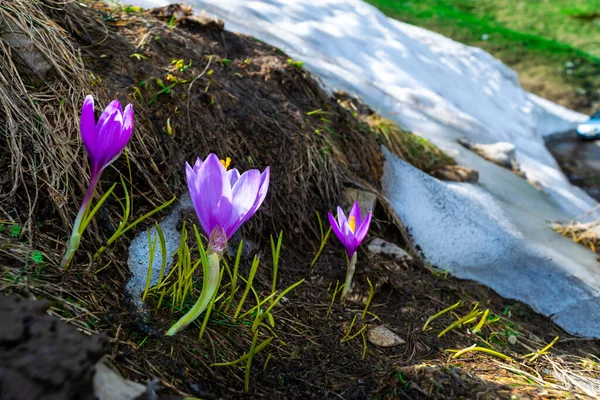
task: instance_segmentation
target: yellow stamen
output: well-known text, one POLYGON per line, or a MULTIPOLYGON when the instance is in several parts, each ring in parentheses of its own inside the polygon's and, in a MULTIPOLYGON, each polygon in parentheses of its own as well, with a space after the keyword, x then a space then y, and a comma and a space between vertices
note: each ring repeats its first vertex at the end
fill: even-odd
POLYGON ((350 216, 348 220, 349 229, 354 233, 355 232, 355 228, 356 224, 355 218, 354 216, 350 216))
POLYGON ((231 159, 230 157, 226 157, 226 159, 224 160, 221 159, 220 162, 224 167, 227 170, 229 167, 231 163, 231 159))

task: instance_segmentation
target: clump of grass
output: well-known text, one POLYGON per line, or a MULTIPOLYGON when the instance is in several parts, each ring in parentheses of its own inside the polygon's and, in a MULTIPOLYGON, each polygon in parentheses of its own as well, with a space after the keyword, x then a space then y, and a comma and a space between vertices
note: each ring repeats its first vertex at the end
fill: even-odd
POLYGON ((586 247, 595 252, 600 249, 600 236, 598 233, 600 221, 596 221, 591 223, 587 223, 571 222, 566 224, 558 223, 553 223, 551 226, 554 231, 586 247))
POLYGON ((457 307, 462 303, 460 301, 456 303, 447 308, 442 310, 439 312, 428 318, 422 329, 424 331, 425 331, 430 323, 437 318, 446 313, 452 310, 457 307))
MULTIPOLYGON (((359 100, 350 97, 344 92, 338 92, 334 94, 338 100, 338 104, 350 111, 361 124, 361 129, 374 134, 378 143, 384 145, 393 153, 400 158, 426 173, 430 173, 440 168, 450 165, 456 165, 456 161, 441 150, 427 139, 403 129, 395 122, 379 115, 359 100)), ((321 114, 322 110, 311 111, 314 114, 321 114)))
POLYGON ((318 221, 319 227, 320 239, 320 243, 319 248, 312 261, 311 260, 310 269, 312 269, 320 256, 326 244, 332 230, 331 225, 325 233, 324 228, 324 224, 319 212, 317 211, 316 213, 318 221))
POLYGON ((533 362, 534 361, 540 356, 546 354, 553 345, 558 341, 559 337, 560 336, 556 336, 550 343, 540 350, 537 350, 524 356, 525 358, 530 357, 529 362, 533 362))
MULTIPOLYGON (((472 336, 475 343, 460 350, 450 349, 445 350, 453 354, 451 359, 457 359, 468 353, 474 352, 487 354, 511 363, 530 364, 543 355, 547 355, 549 351, 558 340, 558 336, 539 350, 532 350, 530 346, 522 342, 520 346, 530 352, 524 355, 514 351, 514 347, 519 343, 518 337, 523 337, 514 324, 497 316, 492 315, 489 309, 480 310, 478 302, 474 304, 470 310, 461 316, 453 312, 463 304, 459 301, 435 314, 429 318, 423 328, 424 332, 432 322, 438 318, 449 313, 456 319, 439 332, 437 336, 441 337, 453 331, 466 328, 466 334, 472 336), (508 356, 503 349, 511 351, 508 356), (474 328, 469 328, 469 324, 475 324, 474 328)), ((515 371, 521 371, 516 364, 508 367, 515 371)), ((457 334, 463 335, 462 331, 457 334)))
MULTIPOLYGON (((209 301, 203 316, 192 323, 199 326, 199 337, 201 341, 211 321, 210 317, 212 310, 219 310, 219 316, 227 319, 228 323, 245 331, 251 338, 251 344, 248 352, 235 361, 215 363, 212 367, 231 367, 245 362, 244 387, 245 391, 249 390, 252 361, 257 353, 261 351, 276 337, 273 331, 277 320, 273 313, 274 307, 278 305, 285 296, 304 282, 304 278, 281 291, 277 290, 277 273, 284 232, 281 232, 276 240, 271 236, 272 266, 273 277, 270 294, 261 299, 259 294, 260 290, 256 288, 255 277, 261 262, 259 255, 254 257, 248 277, 239 276, 239 266, 244 243, 239 244, 232 269, 227 261, 223 260, 224 267, 220 271, 215 291, 209 301), (245 287, 241 296, 237 296, 238 290, 238 280, 245 282, 245 287), (254 305, 249 304, 248 300, 251 292, 256 302, 254 305), (267 330, 267 339, 259 340, 267 330), (224 275, 228 276, 228 282, 223 282, 224 275), (264 322, 266 317, 268 324, 264 322)), ((182 229, 176 264, 163 280, 164 262, 161 268, 161 275, 156 285, 149 287, 155 249, 160 243, 162 255, 164 248, 160 226, 156 225, 159 239, 148 236, 150 255, 147 283, 143 299, 154 304, 157 313, 166 306, 174 313, 186 312, 190 306, 186 299, 197 296, 194 290, 197 282, 195 271, 202 266, 204 280, 208 279, 208 257, 197 227, 193 226, 199 257, 193 256, 188 241, 187 229, 184 223, 182 229)), ((200 297, 205 296, 206 288, 203 283, 200 297)))
POLYGON ((290 65, 296 68, 301 69, 303 68, 304 62, 300 61, 296 61, 292 59, 288 59, 287 61, 289 65, 290 65))
POLYGON ((452 350, 447 351, 456 353, 451 358, 454 359, 458 358, 464 354, 470 352, 481 352, 489 354, 507 361, 509 361, 512 359, 506 355, 491 349, 477 346, 473 345, 466 348, 458 351, 452 350))
POLYGON ((421 170, 428 173, 436 169, 449 165, 456 165, 455 160, 443 152, 439 148, 423 137, 409 132, 402 129, 392 121, 375 114, 359 118, 364 121, 378 137, 379 141, 395 154, 412 165, 421 170))
MULTIPOLYGON (((99 257, 105 250, 119 238, 127 232, 148 218, 166 208, 176 200, 176 196, 140 217, 133 222, 128 224, 130 212, 131 212, 131 200, 129 192, 123 179, 121 176, 121 183, 125 196, 124 195, 125 203, 122 202, 119 198, 115 197, 122 210, 123 217, 117 229, 109 239, 98 249, 94 255, 95 259, 99 257)), ((103 196, 96 206, 90 213, 89 217, 83 225, 85 227, 89 222, 93 216, 108 197, 114 189, 114 184, 109 191, 103 196)))

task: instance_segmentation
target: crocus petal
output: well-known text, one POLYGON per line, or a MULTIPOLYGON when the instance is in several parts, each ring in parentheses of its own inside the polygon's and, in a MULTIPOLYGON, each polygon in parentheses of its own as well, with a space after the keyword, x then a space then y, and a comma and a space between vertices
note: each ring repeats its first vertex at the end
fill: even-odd
POLYGON ((328 216, 329 220, 332 230, 334 233, 342 243, 343 245, 345 242, 345 237, 342 233, 335 218, 331 213, 332 212, 328 212, 328 216))
POLYGON ((262 203, 266 197, 266 196, 270 182, 270 167, 266 167, 265 171, 261 174, 261 180, 259 192, 258 194, 256 208, 258 208, 262 203))
POLYGON ((113 158, 123 150, 124 146, 122 141, 123 119, 122 114, 115 110, 105 121, 103 126, 100 128, 96 144, 96 150, 103 162, 104 166, 108 165, 113 158))
POLYGON ((232 189, 224 167, 221 164, 217 156, 211 153, 205 160, 196 175, 195 184, 195 196, 193 196, 194 204, 198 215, 206 219, 205 233, 208 237, 216 225, 220 225, 226 232, 231 219, 232 203, 232 189))
POLYGON ((355 227, 357 228, 361 225, 362 221, 361 212, 359 205, 357 201, 355 201, 351 210, 348 218, 353 217, 354 217, 355 223, 355 227))
POLYGON ((267 167, 260 176, 260 186, 258 190, 258 194, 250 212, 243 221, 245 222, 256 212, 267 196, 267 192, 269 189, 269 183, 271 179, 271 168, 267 167))
POLYGON ((198 157, 193 167, 193 171, 196 173, 198 173, 199 170, 203 163, 203 161, 199 158, 198 157))
POLYGON ((115 153, 112 142, 114 139, 120 132, 122 125, 121 114, 116 110, 104 120, 103 126, 96 130, 99 133, 96 139, 95 147, 90 149, 89 155, 91 163, 92 175, 101 172, 115 156, 119 154, 119 149, 115 153))
POLYGON ((105 120, 116 110, 121 114, 122 114, 122 108, 120 102, 117 100, 113 100, 105 109, 101 115, 96 126, 96 135, 98 135, 100 130, 103 125, 105 120))
POLYGON ((94 110, 94 100, 92 95, 87 95, 85 99, 82 107, 82 111, 80 121, 80 129, 82 140, 88 154, 95 147, 96 139, 96 128, 94 110))
POLYGON ((234 168, 227 171, 227 175, 230 182, 232 189, 233 187, 237 181, 239 179, 240 175, 239 171, 236 169, 234 168))
POLYGON ((371 221, 372 216, 372 212, 368 212, 366 216, 364 222, 363 220, 360 226, 357 225, 357 229, 355 233, 355 238, 357 243, 357 247, 363 241, 366 236, 368 232, 371 221))
POLYGON ((186 166, 186 173, 189 189, 193 204, 203 229, 208 237, 218 227, 223 230, 226 236, 230 238, 242 224, 252 216, 265 198, 269 182, 269 167, 262 174, 256 169, 247 171, 241 175, 237 169, 227 171, 216 155, 211 153, 204 161, 198 159, 193 167, 188 164, 186 166))
MULTIPOLYGON (((109 159, 104 162, 104 168, 112 163, 119 157, 130 140, 133 129, 133 111, 132 106, 130 103, 126 108, 124 114, 118 114, 113 123, 114 124, 113 128, 118 130, 117 132, 113 132, 111 137, 105 139, 110 141, 107 146, 103 149, 104 154, 109 159)), ((104 135, 101 133, 99 137, 100 138, 104 135)))
POLYGON ((355 202, 349 214, 348 220, 339 206, 337 209, 338 215, 336 221, 332 214, 328 212, 328 216, 332 229, 340 241, 345 247, 349 257, 352 257, 367 234, 372 217, 372 212, 370 211, 367 215, 364 220, 361 218, 359 204, 355 202), (350 229, 350 219, 354 218, 355 230, 350 229))
POLYGON ((342 226, 343 222, 347 220, 347 219, 342 208, 338 206, 337 209, 337 217, 339 224, 340 228, 342 226))
POLYGON ((350 228, 349 224, 347 220, 344 220, 340 225, 340 229, 344 236, 348 237, 349 236, 353 237, 354 235, 354 233, 350 228))
POLYGON ((123 126, 122 130, 121 141, 124 142, 123 147, 129 142, 133 130, 134 122, 134 114, 132 105, 128 104, 125 109, 123 113, 123 126))
POLYGON ((212 230, 211 226, 209 226, 209 220, 208 215, 201 212, 201 206, 199 202, 199 198, 203 195, 201 189, 197 183, 197 176, 196 165, 193 169, 186 161, 186 178, 190 195, 199 220, 201 225, 204 232, 211 232, 212 230))
POLYGON ((231 217, 231 224, 227 233, 228 237, 231 237, 243 222, 255 204, 260 186, 261 177, 258 170, 249 170, 242 174, 232 189, 232 195, 233 203, 231 217))
POLYGON ((349 258, 351 258, 357 250, 358 246, 359 245, 354 244, 354 245, 346 247, 346 250, 349 258))
POLYGON ((267 167, 261 175, 261 180, 260 185, 256 199, 251 209, 242 220, 241 224, 245 223, 256 211, 260 206, 263 202, 266 197, 270 181, 270 167, 267 167))

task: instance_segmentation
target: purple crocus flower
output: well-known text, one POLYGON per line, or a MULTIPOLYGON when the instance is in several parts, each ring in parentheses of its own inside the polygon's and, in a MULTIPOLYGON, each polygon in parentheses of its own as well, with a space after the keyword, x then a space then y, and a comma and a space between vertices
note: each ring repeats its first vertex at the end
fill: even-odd
POLYGON ((357 249, 360 244, 365 238, 369 228, 372 216, 372 212, 370 210, 363 221, 360 209, 358 202, 355 202, 347 219, 342 209, 338 205, 337 212, 337 221, 329 211, 328 216, 332 229, 344 246, 348 254, 348 260, 346 276, 344 287, 341 296, 342 301, 349 291, 354 273, 357 259, 357 249))
POLYGON ((90 173, 92 180, 98 175, 109 165, 118 158, 129 141, 133 130, 134 118, 133 108, 131 104, 127 105, 124 112, 118 100, 113 100, 105 109, 96 123, 94 112, 94 100, 92 95, 87 95, 83 104, 80 122, 80 127, 82 140, 90 159, 91 173, 90 173))
POLYGON ((208 238, 218 226, 224 232, 227 240, 255 213, 265 199, 269 185, 270 167, 266 168, 263 173, 256 169, 249 170, 241 174, 236 168, 227 170, 228 163, 220 161, 216 155, 211 153, 203 162, 199 157, 193 167, 186 163, 186 174, 188 186, 194 207, 202 227, 208 238))
POLYGON ((355 202, 347 219, 341 207, 337 206, 337 221, 329 211, 328 216, 333 231, 339 239, 346 249, 349 257, 352 258, 360 244, 366 236, 371 222, 372 213, 370 210, 363 221, 358 203, 359 202, 355 202))
POLYGON ((119 157, 130 139, 133 130, 134 116, 131 104, 127 105, 124 112, 119 101, 114 100, 107 106, 96 124, 94 112, 94 100, 92 95, 87 95, 84 101, 80 121, 80 128, 82 140, 88 154, 90 162, 90 183, 75 221, 72 234, 65 254, 61 263, 62 267, 66 268, 79 245, 81 235, 85 229, 84 222, 87 216, 92 197, 103 170, 119 157))
POLYGON ((220 273, 219 269, 220 259, 227 245, 227 241, 256 211, 265 199, 269 185, 270 173, 269 167, 261 174, 259 170, 253 169, 240 174, 237 169, 227 170, 231 159, 221 161, 216 155, 212 153, 203 161, 198 158, 193 167, 186 163, 186 174, 189 191, 197 215, 205 234, 209 237, 208 252, 206 259, 206 265, 203 264, 204 277, 201 295, 191 309, 174 324, 167 332, 167 336, 172 336, 184 329, 205 311, 216 294, 218 289, 220 273))

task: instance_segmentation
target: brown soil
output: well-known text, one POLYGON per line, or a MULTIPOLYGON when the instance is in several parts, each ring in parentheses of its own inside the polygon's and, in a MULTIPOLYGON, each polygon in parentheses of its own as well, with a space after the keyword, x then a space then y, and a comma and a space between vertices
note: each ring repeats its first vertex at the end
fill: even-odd
MULTIPOLYGON (((278 49, 249 37, 221 31, 220 24, 188 18, 182 8, 172 7, 152 13, 86 1, 86 6, 71 2, 47 7, 39 4, 38 17, 50 16, 52 29, 64 28, 63 39, 80 50, 85 69, 77 73, 79 90, 69 89, 70 79, 46 83, 39 89, 27 88, 31 96, 64 95, 66 100, 45 116, 63 145, 49 147, 44 167, 18 169, 8 147, 2 147, 0 171, 17 170, 14 195, 1 197, 4 218, 25 228, 22 234, 6 228, 0 234, 1 292, 51 300, 51 312, 88 333, 104 332, 110 339, 109 358, 127 378, 144 383, 160 378, 161 393, 209 398, 440 398, 585 398, 585 391, 564 376, 600 377, 597 358, 600 342, 573 338, 522 304, 502 298, 478 284, 455 279, 421 262, 400 222, 393 218, 381 197, 368 238, 381 237, 408 249, 416 259, 400 262, 360 250, 354 285, 347 302, 332 301, 333 286, 344 278, 345 257, 333 235, 312 271, 309 266, 320 242, 315 210, 323 214, 339 203, 344 186, 355 186, 378 193, 383 161, 378 146, 408 132, 370 127, 321 90, 314 79, 278 49), (236 360, 251 348, 251 316, 234 323, 222 302, 212 313, 203 341, 198 340, 200 321, 174 337, 164 337, 164 332, 182 313, 166 306, 154 313, 158 298, 150 297, 148 313, 137 313, 122 293, 129 276, 126 262, 127 246, 134 232, 122 238, 98 259, 93 261, 94 251, 111 235, 119 221, 117 200, 110 200, 89 228, 69 273, 57 267, 86 182, 84 155, 77 151, 77 127, 60 125, 60 116, 76 116, 85 91, 93 92, 103 106, 113 97, 135 104, 136 128, 129 150, 131 176, 124 156, 102 176, 104 190, 123 173, 133 195, 135 219, 184 189, 183 164, 209 152, 231 157, 239 169, 271 165, 272 179, 269 197, 243 233, 256 241, 263 259, 253 285, 261 299, 270 293, 272 275, 268 237, 282 230, 285 236, 276 287, 280 290, 303 278, 307 279, 273 309, 274 326, 261 326, 259 342, 274 336, 272 343, 253 357, 249 392, 244 392, 244 367, 211 367, 212 363, 236 360), (365 341, 360 329, 381 324, 395 330, 407 343, 391 348, 379 348, 365 341), (438 333, 471 310, 475 303, 499 318, 484 326, 479 334, 469 333, 478 321, 467 323, 438 338, 438 333), (511 357, 509 361, 475 351, 455 360, 447 350, 459 350, 479 342, 511 357), (528 363, 524 355, 541 349, 557 335, 560 339, 549 352, 528 363), (426 319, 460 300, 463 304, 438 318, 423 332, 426 319), (361 318, 368 291, 367 277, 374 285, 375 294, 365 319, 361 318), (34 248, 41 250, 45 260, 31 259, 34 248), (52 164, 57 156, 63 164, 52 164)), ((32 159, 44 141, 8 123, 6 115, 0 113, 0 127, 24 138, 19 151, 32 159)), ((423 157, 435 156, 433 163, 412 154, 406 160, 435 169, 454 162, 422 143, 423 157)), ((251 260, 241 260, 240 275, 247 278, 251 260)), ((190 302, 198 296, 201 277, 197 278, 190 302)))

